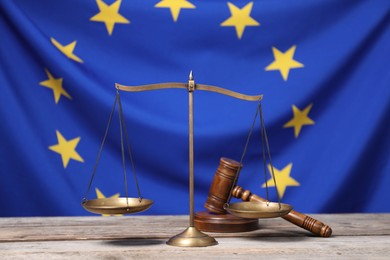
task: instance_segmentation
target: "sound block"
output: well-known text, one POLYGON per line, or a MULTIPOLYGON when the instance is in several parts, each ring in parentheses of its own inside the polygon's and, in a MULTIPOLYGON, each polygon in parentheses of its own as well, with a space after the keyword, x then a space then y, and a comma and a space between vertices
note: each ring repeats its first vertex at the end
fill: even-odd
POLYGON ((196 212, 194 219, 194 224, 197 229, 201 231, 223 233, 227 233, 246 232, 256 230, 258 229, 258 219, 246 219, 238 217, 228 213, 226 214, 217 214, 207 211, 196 212))

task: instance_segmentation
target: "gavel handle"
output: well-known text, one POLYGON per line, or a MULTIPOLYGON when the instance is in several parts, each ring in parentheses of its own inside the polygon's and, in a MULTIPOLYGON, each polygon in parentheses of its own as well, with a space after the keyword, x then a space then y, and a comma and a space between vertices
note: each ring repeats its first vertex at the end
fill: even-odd
MULTIPOLYGON (((317 220, 294 210, 289 211, 291 212, 281 217, 288 221, 315 234, 324 237, 330 237, 332 233, 332 229, 328 226, 317 220)), ((234 190, 241 189, 241 192, 233 192, 233 197, 240 198, 244 201, 251 201, 266 202, 266 200, 256 195, 251 193, 247 190, 243 192, 243 188, 236 186, 234 190)))

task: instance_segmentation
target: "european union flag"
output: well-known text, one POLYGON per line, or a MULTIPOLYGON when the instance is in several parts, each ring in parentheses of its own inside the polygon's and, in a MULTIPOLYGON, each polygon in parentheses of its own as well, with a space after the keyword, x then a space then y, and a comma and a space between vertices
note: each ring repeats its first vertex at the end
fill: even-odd
MULTIPOLYGON (((212 85, 248 95, 264 94, 262 104, 274 168, 272 177, 269 164, 264 177, 261 149, 260 124, 256 124, 244 160, 238 184, 264 198, 268 186, 271 200, 276 201, 279 194, 282 202, 290 204, 298 211, 310 213, 368 212, 389 212, 390 158, 390 1, 384 0, 339 1, 334 0, 270 1, 209 1, 187 0, 124 1, 120 0, 62 1, 1 0, 0 5, 0 63, 0 121, 2 125, 0 132, 0 216, 45 216, 89 214, 80 205, 95 165, 116 93, 115 84, 138 85, 167 82, 186 82, 190 71, 194 72, 195 83, 212 85)), ((143 197, 154 200, 154 207, 142 214, 188 214, 188 93, 180 88, 135 93, 120 92, 134 163, 143 197)), ((194 107, 195 211, 202 210, 220 157, 240 160, 256 109, 257 104, 214 93, 194 90, 194 107)), ((120 142, 119 119, 114 116, 96 170, 89 197, 96 198, 125 196, 120 142)), ((136 186, 128 168, 129 196, 137 196, 136 186)))

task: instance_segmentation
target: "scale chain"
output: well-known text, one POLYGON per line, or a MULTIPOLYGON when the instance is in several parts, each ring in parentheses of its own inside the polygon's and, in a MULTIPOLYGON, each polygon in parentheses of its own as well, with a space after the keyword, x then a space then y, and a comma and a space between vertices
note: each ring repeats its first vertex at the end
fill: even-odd
MULTIPOLYGON (((126 144, 129 155, 132 171, 133 171, 137 189, 139 200, 141 203, 142 198, 139 185, 137 176, 135 170, 133 159, 129 143, 129 139, 128 135, 121 102, 119 92, 117 89, 113 105, 103 139, 101 144, 99 150, 97 157, 89 183, 84 198, 81 200, 86 201, 92 185, 94 177, 95 177, 98 165, 99 164, 102 152, 108 133, 112 120, 115 110, 117 102, 118 104, 118 109, 120 129, 120 135, 121 147, 122 161, 124 176, 124 181, 126 197, 128 199, 128 192, 127 175, 126 171, 125 154, 123 135, 123 131, 125 134, 126 144)), ((127 199, 127 205, 128 201, 127 199)))
POLYGON ((95 163, 89 184, 87 188, 87 190, 83 199, 83 201, 86 201, 94 178, 96 173, 97 167, 100 160, 101 155, 108 133, 111 123, 114 111, 115 111, 116 104, 117 100, 117 96, 115 96, 113 107, 112 107, 108 122, 103 139, 98 153, 96 162, 95 163))
MULTIPOLYGON (((264 130, 264 126, 262 118, 262 112, 260 112, 260 128, 261 136, 262 148, 263 166, 264 177, 266 189, 266 200, 268 206, 269 200, 269 194, 267 178, 266 161, 266 150, 264 130)), ((259 102, 259 106, 258 109, 261 110, 261 105, 259 102)))
POLYGON ((224 206, 225 209, 229 207, 229 205, 232 195, 232 193, 238 179, 242 165, 243 160, 245 156, 248 146, 252 133, 255 127, 255 124, 258 114, 260 118, 260 127, 262 142, 262 148, 263 164, 265 181, 266 189, 266 199, 267 207, 269 204, 269 196, 268 185, 266 179, 266 152, 270 163, 272 177, 275 184, 276 191, 278 200, 279 210, 281 210, 281 204, 276 182, 276 178, 273 170, 273 166, 271 156, 268 139, 265 126, 264 120, 261 103, 261 101, 259 98, 258 104, 252 124, 250 129, 244 149, 241 157, 239 166, 236 173, 235 179, 229 194, 227 201, 224 206))
POLYGON ((124 149, 123 132, 123 119, 122 108, 120 100, 119 91, 117 90, 116 94, 118 101, 118 111, 120 130, 120 141, 121 149, 122 163, 124 178, 124 182, 126 198, 127 203, 128 205, 128 195, 127 176, 126 170, 125 153, 124 149))
MULTIPOLYGON (((131 167, 133 172, 137 190, 140 203, 142 200, 142 198, 138 180, 137 175, 135 169, 133 158, 131 151, 128 133, 124 117, 124 115, 120 98, 119 93, 118 91, 118 103, 120 118, 120 120, 123 125, 123 129, 125 133, 126 144, 130 161, 131 167)), ((127 182, 125 178, 126 184, 126 197, 128 197, 127 182)), ((120 140, 123 141, 123 139, 120 140)))
MULTIPOLYGON (((279 210, 281 210, 281 200, 280 196, 278 192, 277 186, 276 177, 274 173, 272 161, 271 156, 268 139, 265 126, 263 114, 262 109, 260 102, 259 103, 260 120, 261 128, 262 140, 266 141, 264 142, 266 147, 267 152, 269 161, 270 163, 271 173, 275 186, 277 196, 278 200, 279 210)), ((266 186, 267 198, 267 202, 268 200, 268 191, 267 180, 265 180, 266 186)), ((266 162, 264 159, 264 164, 265 166, 266 162)))
MULTIPOLYGON (((254 129, 254 128, 258 113, 259 113, 259 105, 258 105, 256 110, 254 118, 249 132, 245 146, 241 157, 239 166, 236 173, 235 178, 228 197, 227 201, 224 206, 225 209, 229 207, 229 205, 232 195, 233 190, 237 182, 240 172, 242 165, 242 163, 246 153, 252 133, 254 129)), ((261 99, 258 100, 259 104, 261 99)))

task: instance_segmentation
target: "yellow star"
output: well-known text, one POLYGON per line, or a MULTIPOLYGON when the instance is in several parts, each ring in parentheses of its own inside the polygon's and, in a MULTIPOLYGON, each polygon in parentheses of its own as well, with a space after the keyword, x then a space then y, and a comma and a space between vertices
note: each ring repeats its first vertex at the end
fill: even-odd
POLYGON ((63 95, 69 99, 73 99, 71 97, 62 86, 63 79, 61 78, 54 78, 52 74, 46 69, 45 69, 48 79, 40 82, 40 85, 51 89, 53 90, 54 100, 55 98, 55 102, 57 105, 61 96, 62 95, 63 95))
MULTIPOLYGON (((98 199, 106 198, 106 196, 97 188, 95 188, 96 194, 98 199)), ((112 196, 108 198, 119 198, 120 194, 118 193, 117 193, 112 196)), ((106 214, 102 214, 102 216, 110 216, 112 215, 106 214)), ((121 214, 117 214, 114 216, 122 216, 121 214)))
MULTIPOLYGON (((291 171, 292 167, 292 163, 290 163, 280 171, 274 167, 273 168, 275 176, 275 179, 277 183, 277 191, 280 199, 283 198, 285 191, 287 186, 300 186, 300 184, 294 179, 290 176, 291 171)), ((267 182, 268 187, 275 187, 275 183, 273 179, 273 177, 271 177, 267 182)), ((268 165, 268 168, 272 176, 272 170, 271 165, 268 165)), ((265 182, 262 186, 263 188, 266 187, 266 186, 265 182)))
POLYGON ((175 23, 178 19, 179 14, 182 8, 185 9, 194 9, 197 7, 194 5, 186 0, 163 0, 161 1, 155 5, 155 7, 160 8, 170 8, 170 11, 172 15, 174 21, 175 23))
POLYGON ((238 38, 241 39, 244 32, 246 26, 259 26, 260 24, 250 16, 251 11, 253 6, 253 2, 248 3, 248 4, 241 9, 229 2, 228 1, 228 6, 230 10, 231 14, 231 17, 226 20, 222 23, 221 22, 221 26, 233 26, 235 27, 238 38))
POLYGON ((310 104, 302 111, 298 109, 295 105, 292 106, 293 114, 293 118, 289 121, 283 126, 285 128, 290 127, 294 127, 294 133, 296 139, 298 137, 302 127, 305 125, 312 125, 316 123, 313 120, 308 117, 308 113, 309 113, 311 109, 313 104, 310 104))
POLYGON ((109 35, 111 35, 113 31, 114 27, 116 23, 127 24, 131 22, 128 20, 120 14, 119 13, 119 9, 121 4, 121 0, 116 1, 110 5, 108 5, 101 0, 96 0, 100 12, 91 18, 90 17, 90 21, 99 22, 104 22, 109 35))
POLYGON ((301 63, 293 59, 294 54, 296 49, 296 45, 294 45, 288 50, 284 53, 283 53, 276 48, 274 46, 272 49, 275 60, 265 68, 266 71, 275 70, 279 70, 285 82, 286 81, 287 81, 290 69, 297 68, 301 68, 305 66, 301 63))
POLYGON ((84 162, 83 158, 77 153, 75 149, 78 144, 80 140, 80 137, 75 138, 71 140, 67 141, 57 129, 56 132, 57 137, 58 141, 58 144, 56 145, 49 146, 49 149, 55 152, 60 154, 62 158, 64 168, 66 168, 68 164, 70 159, 73 159, 77 161, 84 162))
POLYGON ((84 63, 83 62, 79 57, 74 54, 73 53, 74 49, 76 45, 77 41, 73 41, 73 42, 67 45, 61 45, 58 41, 53 38, 51 38, 51 42, 67 57, 70 59, 71 59, 80 63, 84 63))

